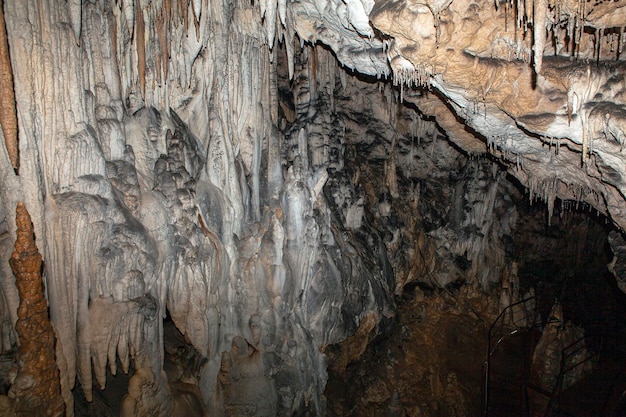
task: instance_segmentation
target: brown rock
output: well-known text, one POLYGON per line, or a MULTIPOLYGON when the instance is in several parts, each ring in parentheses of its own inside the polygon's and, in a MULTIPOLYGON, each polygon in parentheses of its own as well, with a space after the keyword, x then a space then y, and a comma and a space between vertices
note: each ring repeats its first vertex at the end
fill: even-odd
POLYGON ((9 48, 3 10, 3 2, 0 0, 0 123, 4 135, 6 148, 12 165, 16 172, 19 170, 18 122, 14 88, 13 83, 13 75, 9 52, 9 48))
POLYGON ((17 238, 14 251, 9 262, 15 276, 20 299, 16 328, 20 341, 18 353, 18 373, 9 393, 15 400, 16 417, 26 417, 49 416, 56 417, 65 415, 65 407, 61 394, 59 370, 55 360, 55 340, 54 331, 48 317, 47 303, 44 294, 42 275, 42 257, 35 244, 35 238, 30 216, 23 203, 19 202, 16 209, 17 238))

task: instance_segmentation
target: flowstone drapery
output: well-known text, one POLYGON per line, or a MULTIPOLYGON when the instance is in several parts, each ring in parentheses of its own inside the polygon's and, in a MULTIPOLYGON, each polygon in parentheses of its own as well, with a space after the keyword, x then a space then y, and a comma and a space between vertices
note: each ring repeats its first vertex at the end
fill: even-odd
MULTIPOLYGON (((3 4, 8 49, 0 45, 2 68, 12 67, 13 81, 3 74, 1 111, 16 112, 17 123, 0 116, 5 146, 0 148, 0 258, 9 259, 17 229, 9 220, 19 199, 28 206, 46 267, 45 279, 51 319, 58 335, 57 359, 64 397, 77 388, 90 401, 94 384, 105 388, 107 373, 132 372, 123 415, 169 415, 180 410, 163 367, 163 318, 168 317, 205 360, 191 390, 207 414, 222 415, 236 408, 242 415, 323 415, 327 347, 350 338, 351 347, 336 354, 343 364, 377 335, 385 334, 395 314, 393 295, 412 282, 441 287, 463 281, 487 290, 505 269, 501 245, 514 227, 516 211, 501 183, 507 171, 529 189, 530 197, 545 199, 551 216, 556 198, 586 202, 622 228, 626 227, 623 175, 624 76, 621 57, 623 6, 601 2, 586 10, 583 3, 535 1, 534 15, 521 3, 454 0, 411 5, 399 0, 308 1, 108 0, 58 2, 28 0, 3 4), (250 380, 258 382, 267 404, 251 410, 232 399, 250 380), (605 61, 613 47, 618 61, 605 61)), ((8 264, 0 263, 0 316, 3 352, 14 347, 19 297, 8 264)))
MULTIPOLYGON (((3 177, 3 207, 10 207, 18 193, 32 207, 35 233, 41 237, 51 318, 58 333, 58 358, 64 390, 81 389, 89 402, 93 397, 93 384, 106 389, 107 373, 132 372, 122 415, 169 415, 178 411, 163 366, 162 320, 168 311, 175 325, 206 360, 195 383, 204 408, 212 414, 226 413, 232 405, 217 387, 226 352, 243 339, 264 361, 244 360, 237 368, 265 381, 267 395, 282 399, 267 409, 282 415, 324 412, 325 360, 320 348, 351 335, 364 315, 393 316, 388 289, 391 277, 382 267, 386 256, 383 248, 365 265, 349 243, 338 241, 342 223, 332 227, 322 190, 328 175, 324 158, 308 161, 307 149, 316 146, 310 133, 299 134, 298 155, 293 155, 278 127, 277 46, 266 38, 257 7, 249 3, 181 2, 102 2, 92 3, 68 2, 59 7, 36 2, 5 5, 21 135, 21 173, 3 177), (341 253, 353 260, 349 268, 341 253)), ((11 323, 16 309, 13 282, 3 277, 2 292, 7 301, 4 322, 11 323)), ((14 340, 12 326, 3 326, 4 340, 14 340)))

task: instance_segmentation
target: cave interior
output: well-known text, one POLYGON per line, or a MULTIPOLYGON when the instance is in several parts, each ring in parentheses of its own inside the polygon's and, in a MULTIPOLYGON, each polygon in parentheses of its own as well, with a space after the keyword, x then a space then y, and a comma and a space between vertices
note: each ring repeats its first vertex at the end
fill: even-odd
POLYGON ((0 242, 0 306, 0 416, 204 417, 345 416, 435 417, 626 416, 626 68, 622 51, 626 38, 626 3, 612 1, 360 0, 119 0, 15 1, 0 1, 0 242))

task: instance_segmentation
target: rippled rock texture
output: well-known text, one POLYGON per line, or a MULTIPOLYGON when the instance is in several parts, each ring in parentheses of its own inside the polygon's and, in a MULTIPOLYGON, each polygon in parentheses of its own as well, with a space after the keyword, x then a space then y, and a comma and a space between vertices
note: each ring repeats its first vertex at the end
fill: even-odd
POLYGON ((329 416, 458 416, 481 415, 481 371, 486 344, 484 323, 493 319, 497 302, 472 291, 470 287, 464 287, 459 291, 423 291, 419 288, 405 294, 399 306, 399 322, 396 330, 387 340, 381 340, 368 348, 359 359, 346 368, 337 363, 331 353, 329 363, 332 376, 328 382, 329 416))
MULTIPOLYGON (((376 231, 369 228, 359 231, 362 214, 356 211, 345 219, 336 216, 335 204, 323 191, 332 169, 343 164, 343 150, 329 152, 326 121, 308 123, 303 115, 316 109, 313 99, 301 101, 298 124, 286 134, 278 96, 278 60, 285 63, 280 82, 288 84, 288 60, 284 50, 271 49, 261 27, 258 5, 202 2, 65 3, 62 8, 36 2, 5 5, 20 122, 21 170, 3 178, 2 203, 8 207, 19 192, 32 208, 34 228, 46 260, 46 279, 51 318, 58 333, 57 359, 65 396, 80 389, 87 402, 94 399, 94 387, 106 389, 110 374, 131 373, 120 414, 127 416, 177 415, 189 410, 179 398, 201 399, 200 411, 218 415, 234 411, 245 416, 266 411, 280 415, 324 414, 325 359, 320 350, 353 334, 365 317, 383 328, 393 315, 393 279, 385 247, 376 231), (204 360, 195 377, 181 382, 164 372, 162 319, 167 315, 204 360), (256 411, 232 402, 253 383, 222 376, 230 361, 239 374, 263 382, 263 397, 278 399, 256 411), (39 73, 19 70, 28 67, 43 68, 39 73), (249 346, 235 353, 233 346, 249 346)), ((11 348, 17 296, 13 282, 2 273, 4 339, 11 348)), ((327 51, 323 62, 335 79, 339 68, 327 51)), ((315 63, 303 62, 298 74, 314 70, 315 63)), ((15 233, 10 223, 3 223, 3 237, 15 233)), ((3 169, 12 166, 4 159, 3 169)))
MULTIPOLYGON (((45 280, 51 320, 58 336, 56 356, 64 399, 79 390, 87 402, 120 370, 131 375, 122 408, 124 416, 173 415, 199 409, 209 415, 324 415, 327 369, 325 349, 335 345, 342 363, 350 362, 372 340, 389 334, 396 312, 395 299, 409 283, 441 288, 465 283, 484 292, 497 285, 510 264, 502 248, 515 229, 517 210, 502 182, 516 176, 532 198, 544 199, 551 217, 557 198, 586 202, 622 229, 625 225, 622 149, 624 85, 621 54, 623 9, 618 3, 578 4, 535 1, 535 12, 519 3, 459 0, 418 4, 391 0, 311 1, 106 0, 58 2, 27 0, 3 3, 8 49, 0 43, 0 64, 12 68, 12 81, 3 69, 2 106, 17 115, 17 128, 9 117, 0 119, 6 146, 0 148, 0 258, 8 260, 17 230, 9 220, 19 199, 28 206, 46 267, 45 280), (168 316, 203 360, 194 377, 182 381, 165 372, 163 320, 168 316)), ((19 296, 8 265, 0 263, 0 316, 3 352, 16 346, 19 296)), ((617 256, 614 271, 622 271, 622 257, 617 256)))

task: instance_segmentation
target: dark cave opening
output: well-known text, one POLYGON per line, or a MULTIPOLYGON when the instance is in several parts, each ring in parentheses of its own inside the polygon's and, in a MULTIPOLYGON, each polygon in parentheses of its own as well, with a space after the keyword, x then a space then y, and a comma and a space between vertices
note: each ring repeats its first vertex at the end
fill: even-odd
MULTIPOLYGON (((626 353, 626 295, 621 292, 607 266, 613 255, 607 243, 607 234, 614 230, 609 220, 583 203, 557 200, 550 220, 546 203, 534 197, 506 168, 515 169, 488 153, 470 155, 443 134, 433 117, 420 112, 407 93, 404 102, 399 102, 397 91, 372 79, 350 80, 342 89, 324 86, 325 78, 308 82, 317 99, 297 108, 283 69, 281 97, 285 96, 285 108, 295 113, 286 130, 288 138, 304 127, 318 129, 321 122, 304 114, 319 115, 326 106, 332 109, 332 124, 342 170, 329 166, 330 179, 323 189, 334 216, 345 224, 351 204, 361 200, 366 226, 385 243, 396 281, 395 300, 397 310, 392 331, 376 328, 364 336, 359 329, 343 342, 325 347, 329 375, 326 392, 328 416, 483 416, 485 364, 489 330, 503 304, 503 276, 509 276, 518 300, 534 292, 538 320, 530 321, 526 330, 532 342, 512 337, 499 346, 507 354, 506 361, 519 360, 516 352, 526 342, 536 347, 556 299, 563 309, 564 322, 584 331, 587 351, 611 359, 597 366, 611 366, 626 353), (361 108, 353 109, 353 100, 361 95, 371 97, 361 108), (353 182, 353 193, 338 199, 339 189, 350 190, 353 182)), ((432 92, 418 88, 411 93, 427 97, 432 92)), ((493 416, 517 416, 520 409, 493 416)), ((345 232, 357 240, 358 233, 345 232)))
MULTIPOLYGON (((562 391, 552 407, 554 415, 578 409, 574 416, 607 415, 612 407, 617 407, 618 393, 626 388, 622 363, 626 353, 626 295, 618 288, 616 280, 607 267, 613 256, 606 237, 614 228, 606 218, 586 205, 557 201, 554 213, 548 225, 546 204, 541 201, 531 201, 526 191, 510 176, 504 186, 518 213, 517 226, 502 242, 509 263, 514 265, 520 299, 530 292, 535 294, 537 320, 525 331, 531 336, 512 336, 498 347, 508 362, 521 360, 517 352, 526 349, 526 361, 530 361, 549 319, 551 309, 556 301, 562 306, 564 327, 583 329, 585 347, 594 370, 562 391), (597 396, 603 395, 602 411, 598 402, 580 400, 585 396, 597 396)), ((360 416, 392 415, 403 416, 426 416, 483 415, 485 356, 489 328, 498 313, 498 298, 502 288, 502 282, 492 284, 488 290, 473 294, 462 280, 455 280, 441 289, 422 281, 408 282, 396 298, 398 312, 394 330, 389 338, 372 343, 361 357, 340 370, 330 368, 327 392, 329 415, 360 416)), ((532 406, 515 403, 490 408, 488 415, 535 416, 532 406)), ((470 270, 471 263, 464 255, 453 260, 462 271, 470 270)), ((528 402, 529 394, 524 392, 524 401, 528 402)))
MULTIPOLYGON (((548 224, 547 217, 547 205, 541 201, 529 201, 528 194, 523 191, 515 196, 517 206, 521 216, 512 241, 507 242, 507 253, 519 266, 519 281, 520 293, 525 294, 533 287, 537 300, 536 311, 542 324, 547 321, 553 304, 558 300, 562 307, 564 318, 585 330, 591 348, 599 348, 594 338, 609 337, 615 339, 612 344, 626 354, 626 296, 617 285, 616 279, 607 267, 614 256, 607 239, 610 232, 616 230, 608 219, 587 204, 557 200, 554 213, 548 224)), ((512 178, 511 182, 520 187, 512 178)))
MULTIPOLYGON (((615 277, 607 267, 614 255, 608 242, 608 235, 616 230, 607 218, 586 204, 558 200, 555 205, 555 212, 549 222, 520 222, 513 247, 519 263, 520 288, 522 293, 532 287, 535 291, 537 312, 536 337, 539 337, 539 323, 547 324, 554 304, 558 302, 562 309, 563 322, 558 328, 562 335, 570 329, 577 328, 580 343, 564 338, 561 367, 573 368, 569 374, 574 375, 572 383, 562 382, 550 403, 535 392, 528 393, 529 415, 538 415, 538 410, 547 409, 555 415, 623 415, 624 411, 619 404, 619 397, 625 390, 623 359, 626 355, 626 295, 619 288, 615 277), (569 364, 563 365, 573 356, 567 356, 579 346, 585 350, 586 357, 574 358, 569 364)), ((546 219, 547 206, 540 202, 524 206, 524 215, 533 218, 546 219)), ((540 340, 534 353, 550 354, 550 348, 543 352, 540 340)))

